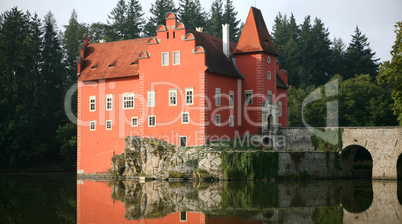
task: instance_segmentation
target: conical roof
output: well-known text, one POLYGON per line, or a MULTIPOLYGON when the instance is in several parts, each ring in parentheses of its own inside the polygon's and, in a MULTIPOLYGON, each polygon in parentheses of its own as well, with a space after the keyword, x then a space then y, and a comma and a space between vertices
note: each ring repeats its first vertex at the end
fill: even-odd
POLYGON ((241 54, 259 52, 265 52, 274 55, 279 55, 275 49, 270 35, 267 28, 261 12, 258 8, 251 7, 248 16, 247 20, 244 26, 243 30, 236 48, 231 54, 241 54))

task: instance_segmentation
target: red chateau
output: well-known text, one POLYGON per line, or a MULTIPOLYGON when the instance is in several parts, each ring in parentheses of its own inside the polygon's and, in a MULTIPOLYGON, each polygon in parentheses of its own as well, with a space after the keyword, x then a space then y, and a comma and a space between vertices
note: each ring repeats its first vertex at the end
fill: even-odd
POLYGON ((279 69, 278 54, 274 47, 260 10, 252 6, 238 43, 229 42, 228 26, 223 24, 223 39, 193 30, 186 29, 184 24, 179 22, 173 13, 167 14, 166 25, 157 26, 157 36, 130 40, 102 43, 89 43, 88 38, 84 40, 78 70, 78 110, 77 173, 82 174, 107 172, 111 165, 111 156, 122 153, 125 147, 124 139, 128 136, 137 136, 161 139, 173 144, 184 146, 204 145, 210 141, 236 139, 246 134, 253 135, 272 130, 279 126, 287 127, 287 72, 279 69))

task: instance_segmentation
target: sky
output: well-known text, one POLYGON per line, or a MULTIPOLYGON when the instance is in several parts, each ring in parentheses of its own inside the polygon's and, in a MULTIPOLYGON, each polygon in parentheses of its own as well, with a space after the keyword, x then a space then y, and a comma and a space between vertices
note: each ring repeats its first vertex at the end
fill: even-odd
MULTIPOLYGON (((237 18, 244 22, 247 18, 248 13, 251 6, 257 7, 261 10, 269 32, 272 32, 272 27, 276 16, 280 12, 289 16, 293 13, 296 19, 297 24, 303 23, 305 16, 310 15, 312 19, 316 17, 321 19, 330 33, 331 41, 334 37, 341 38, 348 45, 357 25, 362 33, 366 35, 371 48, 377 54, 374 56, 382 61, 391 60, 390 52, 395 40, 394 26, 397 21, 402 21, 402 0, 338 0, 334 1, 322 0, 279 0, 275 1, 269 0, 233 0, 235 9, 238 13, 237 18)), ((73 9, 77 10, 79 22, 89 24, 95 22, 107 23, 107 16, 116 5, 118 0, 71 0, 67 1, 53 0, 0 0, 0 12, 2 13, 16 6, 20 9, 38 14, 42 19, 49 10, 54 14, 59 28, 64 30, 63 26, 67 25, 73 9)), ((146 17, 150 16, 149 10, 152 4, 156 0, 139 0, 146 17)), ((200 0, 204 8, 209 11, 213 0, 200 0)), ((180 0, 174 0, 177 7, 180 0)))

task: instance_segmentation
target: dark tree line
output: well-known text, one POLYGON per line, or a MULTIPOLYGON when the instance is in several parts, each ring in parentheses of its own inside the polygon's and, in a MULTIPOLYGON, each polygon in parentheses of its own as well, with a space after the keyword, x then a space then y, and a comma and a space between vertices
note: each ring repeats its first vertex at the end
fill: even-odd
MULTIPOLYGON (((100 40, 115 41, 155 35, 157 25, 165 23, 165 18, 168 12, 174 12, 187 28, 204 27, 204 31, 216 36, 222 29, 220 25, 210 30, 208 24, 223 23, 230 23, 232 31, 232 40, 237 40, 239 33, 237 14, 233 6, 232 0, 226 0, 225 9, 221 0, 216 0, 211 9, 215 19, 211 19, 210 14, 205 11, 199 0, 181 0, 177 9, 172 0, 156 0, 150 8, 151 16, 145 20, 142 8, 138 0, 119 0, 108 16, 107 24, 100 23, 86 24, 79 22, 77 12, 73 11, 68 24, 64 26, 64 32, 60 32, 53 15, 50 11, 43 19, 15 7, 0 15, 0 89, 0 120, 0 170, 20 170, 29 167, 40 167, 47 163, 64 163, 63 169, 75 170, 76 154, 76 125, 70 122, 67 118, 64 111, 64 97, 67 91, 76 81, 76 59, 79 54, 79 46, 85 33, 89 33, 89 37, 94 43, 100 40)), ((73 99, 72 109, 76 110, 76 100, 73 99)))
POLYGON ((347 48, 344 42, 339 38, 335 38, 332 42, 329 38, 329 32, 324 23, 316 17, 312 23, 310 16, 305 17, 303 23, 298 25, 293 15, 289 18, 285 15, 279 14, 276 16, 272 34, 274 44, 280 54, 279 59, 282 68, 286 68, 289 72, 289 84, 296 87, 306 87, 312 85, 322 85, 329 81, 334 75, 339 74, 345 79, 352 78, 359 74, 370 74, 373 78, 377 76, 379 67, 378 60, 374 57, 375 53, 370 49, 367 37, 356 26, 352 39, 347 48))
POLYGON ((329 32, 322 21, 316 17, 312 23, 310 15, 305 18, 302 24, 297 24, 293 13, 289 18, 279 13, 276 17, 272 33, 274 44, 280 54, 279 59, 282 68, 287 68, 289 75, 289 83, 291 87, 288 92, 288 116, 289 126, 298 127, 304 126, 302 115, 303 113, 305 122, 313 126, 326 126, 327 102, 338 101, 339 126, 371 126, 398 125, 397 120, 392 110, 393 101, 391 97, 392 86, 378 83, 376 78, 379 70, 379 64, 374 52, 370 49, 368 38, 356 27, 351 41, 347 47, 340 38, 335 38, 332 42, 329 38, 329 32), (339 85, 337 97, 325 97, 324 84, 334 79, 338 79, 339 85), (315 88, 320 88, 323 98, 309 104, 302 111, 303 101, 315 88))

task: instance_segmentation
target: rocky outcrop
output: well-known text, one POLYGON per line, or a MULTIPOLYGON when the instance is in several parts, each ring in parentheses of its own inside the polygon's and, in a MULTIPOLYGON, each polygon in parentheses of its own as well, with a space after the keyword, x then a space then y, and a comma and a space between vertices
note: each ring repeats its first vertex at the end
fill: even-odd
POLYGON ((207 148, 198 147, 194 148, 186 147, 180 147, 170 144, 163 140, 158 139, 134 137, 126 137, 126 147, 122 154, 116 155, 112 158, 112 171, 115 176, 128 177, 149 176, 157 179, 178 178, 185 178, 189 179, 193 178, 202 179, 223 179, 220 156, 220 152, 212 152, 207 148))

